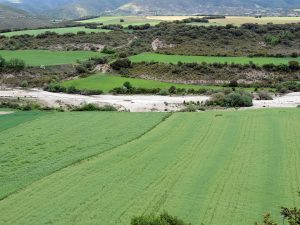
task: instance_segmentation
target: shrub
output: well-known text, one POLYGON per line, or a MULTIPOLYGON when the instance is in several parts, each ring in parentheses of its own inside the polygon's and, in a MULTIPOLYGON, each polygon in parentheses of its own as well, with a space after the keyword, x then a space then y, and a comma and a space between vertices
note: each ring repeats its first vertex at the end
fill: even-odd
POLYGON ((192 225, 189 223, 184 222, 184 221, 172 216, 167 213, 163 213, 158 216, 150 215, 135 217, 131 220, 131 225, 192 225))
POLYGON ((158 93, 158 95, 166 96, 170 94, 168 90, 164 89, 162 91, 161 89, 158 93))
POLYGON ((289 64, 289 68, 292 70, 299 70, 300 68, 299 62, 295 61, 290 61, 289 64))
POLYGON ((13 70, 18 71, 20 71, 24 69, 26 65, 24 61, 20 59, 10 59, 10 60, 6 62, 6 67, 13 70))
POLYGON ((28 87, 28 82, 25 80, 21 82, 20 85, 23 89, 24 88, 28 87))
POLYGON ((115 54, 115 50, 105 47, 101 52, 107 54, 115 54))
POLYGON ((84 104, 84 105, 77 107, 76 107, 71 111, 118 111, 115 107, 110 105, 106 105, 101 107, 95 104, 84 104))
POLYGON ((0 57, 0 69, 5 67, 6 63, 5 59, 1 56, 0 57))
POLYGON ((273 99, 269 92, 265 91, 260 91, 256 94, 258 94, 258 98, 256 99, 261 100, 273 100, 273 99))
POLYGON ((237 93, 235 92, 236 93, 232 93, 226 96, 225 101, 226 106, 229 107, 248 107, 253 106, 252 98, 249 95, 237 93))
POLYGON ((206 105, 211 106, 233 107, 248 107, 253 106, 253 103, 252 98, 249 94, 242 92, 233 92, 226 95, 224 93, 220 92, 213 95, 212 95, 211 99, 206 102, 206 105))
POLYGON ((119 59, 115 61, 112 64, 111 62, 111 67, 115 70, 121 70, 123 68, 130 68, 131 66, 131 61, 129 59, 125 58, 126 59, 119 59))

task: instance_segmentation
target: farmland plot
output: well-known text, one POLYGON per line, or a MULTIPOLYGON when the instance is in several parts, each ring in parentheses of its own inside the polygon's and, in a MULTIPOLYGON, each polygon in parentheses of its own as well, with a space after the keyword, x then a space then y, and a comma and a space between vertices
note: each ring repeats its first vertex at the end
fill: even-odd
POLYGON ((52 65, 76 64, 77 60, 82 61, 87 60, 92 57, 102 57, 107 55, 102 53, 97 52, 87 51, 60 51, 38 50, 18 50, 14 51, 8 50, 0 50, 0 56, 1 56, 7 60, 13 59, 17 58, 25 61, 25 63, 31 66, 38 66, 45 65, 43 66, 52 65))
POLYGON ((27 185, 64 167, 88 157, 101 153, 133 139, 142 134, 156 124, 160 122, 163 116, 162 114, 133 114, 125 113, 121 114, 111 113, 41 113, 27 112, 0 116, 0 152, 1 156, 0 163, 0 199, 5 197, 11 193, 23 188, 27 185), (139 126, 131 126, 135 123, 139 123, 139 126))
MULTIPOLYGON (((277 214, 281 205, 292 206, 300 204, 300 199, 295 198, 296 191, 300 189, 300 151, 300 143, 299 139, 300 121, 299 109, 289 110, 257 110, 234 112, 178 113, 171 116, 140 138, 75 165, 67 167, 28 186, 18 193, 10 196, 0 202, 0 224, 10 225, 25 224, 37 225, 48 224, 106 224, 129 224, 131 216, 160 212, 165 210, 197 225, 204 224, 215 225, 250 224, 259 219, 264 212, 271 212, 278 221, 277 214)), ((96 136, 92 136, 85 140, 90 143, 96 136)), ((82 134, 87 130, 77 131, 82 134)), ((116 135, 115 140, 121 137, 116 135)), ((65 145, 69 142, 64 140, 65 145)))
POLYGON ((269 57, 232 57, 210 56, 199 56, 177 55, 169 55, 153 53, 143 53, 137 55, 131 56, 130 59, 133 62, 152 62, 171 63, 175 64, 179 62, 186 63, 222 63, 249 64, 250 61, 255 64, 260 65, 268 64, 272 63, 276 65, 283 64, 287 64, 291 61, 296 61, 300 62, 300 57, 296 58, 287 57, 283 58, 269 57))

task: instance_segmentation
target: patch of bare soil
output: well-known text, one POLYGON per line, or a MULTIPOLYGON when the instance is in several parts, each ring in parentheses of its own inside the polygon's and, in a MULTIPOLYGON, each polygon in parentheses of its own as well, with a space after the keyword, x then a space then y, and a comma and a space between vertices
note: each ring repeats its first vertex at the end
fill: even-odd
POLYGON ((151 45, 153 50, 156 51, 159 49, 166 48, 171 48, 175 46, 176 45, 170 44, 169 45, 165 43, 157 38, 157 39, 154 40, 151 45))

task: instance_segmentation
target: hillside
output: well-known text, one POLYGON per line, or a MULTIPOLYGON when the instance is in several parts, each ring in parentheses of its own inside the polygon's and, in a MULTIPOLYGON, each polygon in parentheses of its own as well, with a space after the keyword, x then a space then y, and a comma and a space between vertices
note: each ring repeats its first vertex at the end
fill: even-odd
POLYGON ((27 11, 34 14, 38 14, 47 15, 56 18, 62 18, 66 19, 75 18, 92 15, 97 15, 105 13, 117 14, 236 14, 258 14, 281 15, 287 14, 290 9, 300 8, 300 2, 295 0, 281 0, 275 1, 269 0, 265 1, 261 0, 237 0, 233 1, 227 0, 214 0, 210 1, 198 0, 147 0, 94 0, 47 0, 43 1, 33 0, 23 0, 18 2, 11 0, 0 0, 2 2, 27 11))
POLYGON ((46 20, 35 17, 30 15, 26 12, 22 10, 11 7, 6 5, 0 4, 0 29, 13 29, 26 27, 31 28, 33 28, 47 25, 49 22, 46 20))

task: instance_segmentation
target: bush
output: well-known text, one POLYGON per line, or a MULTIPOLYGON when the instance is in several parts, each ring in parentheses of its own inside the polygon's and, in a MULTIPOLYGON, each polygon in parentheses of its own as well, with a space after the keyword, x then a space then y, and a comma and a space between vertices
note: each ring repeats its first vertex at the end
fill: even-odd
POLYGON ((256 94, 258 94, 258 98, 256 99, 261 100, 273 100, 273 99, 269 92, 265 91, 260 91, 256 94))
POLYGON ((10 69, 15 71, 19 71, 23 70, 26 66, 25 62, 23 60, 19 59, 10 59, 10 60, 6 62, 6 67, 10 69))
POLYGON ((20 85, 23 89, 24 88, 28 87, 28 82, 25 80, 21 82, 20 85))
POLYGON ((131 61, 129 59, 125 58, 126 59, 118 59, 112 63, 111 62, 111 67, 115 70, 120 70, 124 68, 130 68, 131 66, 131 61))
POLYGON ((150 215, 146 216, 134 217, 131 221, 131 225, 192 225, 189 223, 187 223, 177 218, 172 216, 167 213, 163 213, 158 216, 150 215))
POLYGON ((224 93, 220 92, 213 95, 212 95, 211 99, 206 102, 206 105, 211 106, 233 107, 248 107, 253 106, 253 103, 252 98, 249 94, 242 92, 233 92, 226 95, 224 93))
POLYGON ((114 106, 108 105, 107 105, 100 107, 98 105, 94 104, 85 104, 83 105, 75 108, 71 111, 118 111, 114 106))
POLYGON ((1 56, 0 57, 0 69, 5 67, 6 63, 5 59, 1 56))

